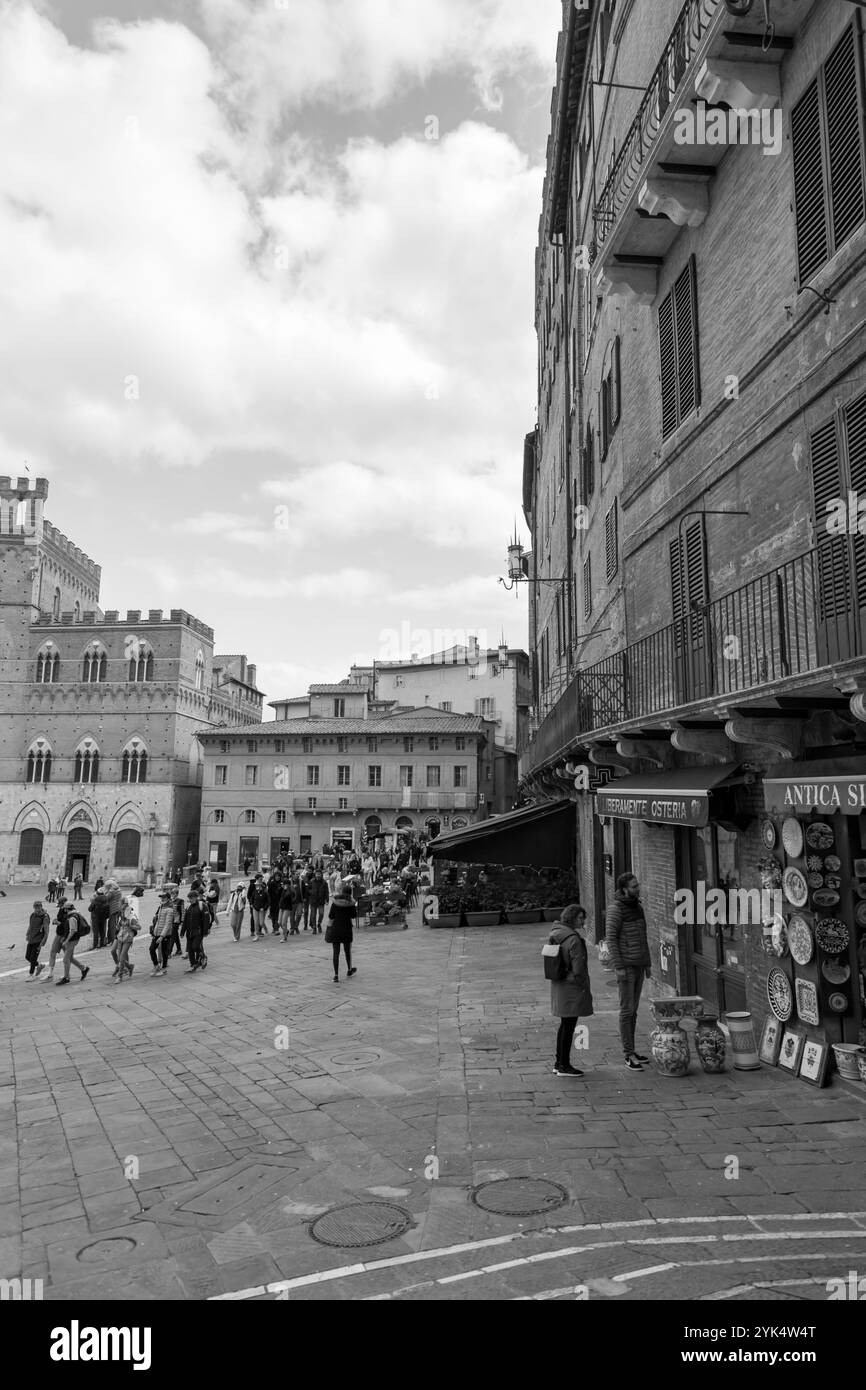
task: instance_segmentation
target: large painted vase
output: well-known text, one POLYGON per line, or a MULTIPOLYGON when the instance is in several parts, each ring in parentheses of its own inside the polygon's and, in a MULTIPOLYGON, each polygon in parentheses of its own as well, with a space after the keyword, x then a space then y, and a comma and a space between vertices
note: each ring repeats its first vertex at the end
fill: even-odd
POLYGON ((724 1033, 719 1026, 717 1019, 711 1016, 707 1016, 697 1022, 695 1034, 695 1046, 702 1067, 705 1073, 715 1074, 723 1072, 725 1068, 727 1045, 724 1033))
POLYGON ((690 1064, 690 1051, 687 1035, 680 1025, 678 1019, 660 1019, 651 1035, 652 1054, 660 1074, 673 1077, 685 1076, 688 1072, 690 1064))

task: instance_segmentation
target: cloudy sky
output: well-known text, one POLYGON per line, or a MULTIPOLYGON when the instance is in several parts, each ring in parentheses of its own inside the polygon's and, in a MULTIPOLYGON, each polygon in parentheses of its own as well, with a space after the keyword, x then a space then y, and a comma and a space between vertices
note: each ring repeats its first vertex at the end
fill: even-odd
POLYGON ((103 608, 185 607, 216 629, 218 650, 248 652, 269 699, 302 692, 310 680, 340 679, 352 661, 429 650, 439 630, 526 643, 526 605, 496 585, 519 501, 523 437, 535 421, 533 266, 561 0, 29 0, 0 0, 0 235, 6 268, 0 280, 0 439, 4 473, 31 472, 51 479, 47 516, 103 566, 103 608))

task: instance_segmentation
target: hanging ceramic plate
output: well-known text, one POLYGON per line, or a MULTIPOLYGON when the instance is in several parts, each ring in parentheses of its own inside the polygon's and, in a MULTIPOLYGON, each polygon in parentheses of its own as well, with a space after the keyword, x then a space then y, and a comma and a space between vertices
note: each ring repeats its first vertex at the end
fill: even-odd
POLYGON ((789 920, 787 931, 787 943, 793 960, 799 965, 806 965, 811 960, 814 950, 814 941, 809 925, 802 916, 795 914, 789 920))
POLYGON ((796 979, 796 999, 798 1016, 805 1023, 817 1026, 820 1022, 817 988, 813 982, 802 979, 796 979))
POLYGON ((774 968, 769 974, 766 987, 769 1005, 776 1018, 781 1022, 787 1022, 790 1018, 793 1011, 793 997, 791 986, 785 973, 779 968, 774 968))
POLYGON ((821 888, 814 892, 812 900, 814 905, 819 908, 825 908, 834 907, 839 904, 840 898, 839 893, 827 888, 821 888))
POLYGON ((810 848, 825 852, 833 847, 834 837, 832 828, 824 822, 814 822, 807 827, 805 834, 806 843, 810 848))
POLYGON ((834 959, 825 961, 822 965, 821 972, 824 978, 830 983, 837 985, 845 983, 850 979, 851 972, 850 968, 847 964, 843 964, 838 960, 834 959))
POLYGON ((826 870, 831 873, 836 874, 841 870, 841 859, 836 854, 828 855, 825 861, 824 866, 826 870))
POLYGON ((828 889, 835 890, 839 890, 841 886, 841 877, 837 874, 829 874, 825 876, 825 885, 828 889))
POLYGON ((847 949, 850 941, 850 934, 847 926, 841 920, 834 918, 827 918, 818 922, 815 929, 815 937, 817 944, 826 955, 837 956, 847 949))
POLYGON ((858 858, 854 860, 854 872, 856 876, 866 878, 866 859, 862 858, 858 858))
POLYGON ((854 912, 854 918, 858 925, 862 926, 866 926, 866 902, 861 902, 856 905, 854 912))
POLYGON ((771 820, 766 819, 762 822, 761 831, 761 838, 766 848, 771 849, 775 847, 777 840, 777 834, 775 826, 771 820))
POLYGON ((806 869, 811 872, 822 872, 824 865, 824 861, 822 857, 816 854, 812 854, 807 856, 805 861, 806 869))
POLYGON ((859 898, 866 901, 866 881, 859 881, 856 885, 856 891, 859 898))
POLYGON ((782 883, 786 898, 795 907, 802 907, 806 904, 808 897, 807 883, 802 873, 797 868, 788 868, 783 872, 782 883))
POLYGON ((791 817, 783 821, 781 836, 783 846, 788 856, 795 859, 800 857, 803 851, 804 841, 802 824, 796 819, 791 817))
POLYGON ((824 886, 824 876, 818 872, 811 872, 807 874, 807 883, 810 889, 815 890, 824 886))
POLYGON ((783 957, 788 949, 787 930, 785 918, 780 914, 776 914, 772 921, 772 927, 771 940, 773 952, 779 958, 783 957))
POLYGON ((844 1013, 848 1007, 848 1000, 846 995, 841 992, 835 992, 829 995, 828 1004, 831 1010, 837 1013, 844 1013))

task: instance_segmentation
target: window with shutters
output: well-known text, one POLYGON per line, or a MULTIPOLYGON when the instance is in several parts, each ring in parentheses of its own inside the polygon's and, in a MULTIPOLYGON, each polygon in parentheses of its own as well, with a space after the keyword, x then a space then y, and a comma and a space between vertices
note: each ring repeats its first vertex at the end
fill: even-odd
POLYGON ((605 522, 606 577, 608 582, 612 580, 618 569, 618 505, 616 500, 606 515, 605 522))
POLYGON ((592 578, 591 555, 588 555, 583 562, 583 586, 584 608, 584 616, 587 620, 591 616, 593 603, 592 594, 592 578))
POLYGON ((683 703, 713 693, 713 654, 710 641, 708 568, 705 524, 702 516, 682 530, 670 544, 670 564, 673 622, 673 639, 679 702, 683 703))
POLYGON ((862 65, 859 17, 853 21, 792 111, 791 126, 797 254, 798 284, 803 287, 866 219, 866 178, 864 174, 864 115, 862 107, 862 65))
POLYGON ((593 434, 591 423, 587 423, 584 447, 582 458, 581 477, 582 503, 587 504, 594 493, 595 480, 593 434))
POLYGON ((696 278, 696 264, 693 256, 660 306, 658 322, 661 394, 662 432, 663 438, 669 437, 700 403, 700 391, 696 278))
POLYGON ((598 396, 598 408, 599 460, 601 464, 606 460, 610 441, 610 386, 609 377, 604 377, 598 396))
POLYGON ((864 393, 811 435, 811 462, 817 561, 817 597, 818 619, 822 629, 820 636, 820 657, 822 663, 852 655, 859 649, 858 630, 866 612, 866 537, 860 534, 857 518, 851 511, 852 498, 866 496, 866 397, 864 393), (844 508, 845 525, 831 524, 831 513, 839 514, 840 503, 844 508))

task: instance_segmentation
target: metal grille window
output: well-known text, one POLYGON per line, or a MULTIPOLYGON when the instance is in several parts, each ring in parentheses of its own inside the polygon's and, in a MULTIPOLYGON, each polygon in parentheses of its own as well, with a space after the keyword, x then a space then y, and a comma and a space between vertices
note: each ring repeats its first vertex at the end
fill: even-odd
POLYGON ((593 603, 592 592, 592 578, 591 555, 588 555, 583 562, 583 586, 584 608, 584 616, 587 620, 592 612, 593 603))
POLYGON ((854 20, 792 111, 791 125, 799 286, 805 285, 866 219, 866 173, 864 169, 864 115, 862 107, 862 65, 859 18, 854 20))
POLYGON ((696 269, 695 256, 689 262, 660 306, 658 319, 661 392, 662 434, 665 439, 674 432, 700 403, 696 269))
POLYGON ((618 571, 618 506, 616 500, 606 516, 605 527, 606 577, 609 583, 618 571))

